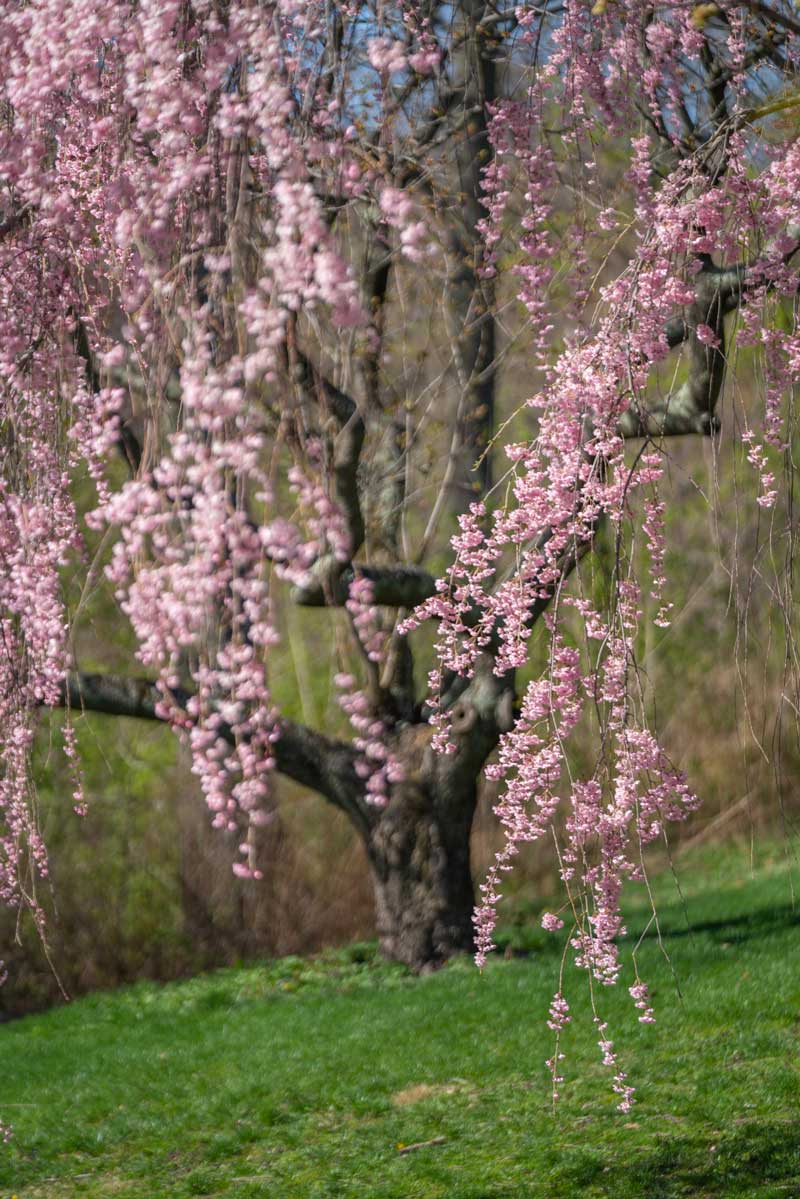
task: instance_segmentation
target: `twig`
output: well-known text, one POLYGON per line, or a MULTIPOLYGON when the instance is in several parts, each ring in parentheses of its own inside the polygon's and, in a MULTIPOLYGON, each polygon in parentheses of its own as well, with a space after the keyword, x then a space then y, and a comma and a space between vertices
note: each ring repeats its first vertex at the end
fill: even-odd
POLYGON ((428 1147, 442 1144, 446 1142, 446 1137, 440 1136, 429 1140, 418 1142, 407 1145, 398 1145, 398 1154, 403 1155, 428 1147))

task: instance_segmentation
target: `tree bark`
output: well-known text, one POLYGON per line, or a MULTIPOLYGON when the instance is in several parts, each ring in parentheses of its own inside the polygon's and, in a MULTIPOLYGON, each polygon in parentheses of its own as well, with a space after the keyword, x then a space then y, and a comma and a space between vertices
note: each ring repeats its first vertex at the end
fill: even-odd
POLYGON ((477 795, 475 784, 467 783, 462 793, 450 796, 439 794, 428 785, 415 780, 395 786, 391 801, 373 828, 367 847, 374 889, 377 927, 381 950, 388 959, 402 963, 416 971, 436 968, 457 953, 470 953, 473 948, 473 910, 475 901, 470 860, 470 833, 477 795))
POLYGON ((484 251, 484 238, 478 227, 489 214, 483 202, 482 179, 493 153, 488 130, 488 111, 496 96, 495 44, 482 25, 490 9, 484 0, 463 0, 455 7, 462 23, 463 48, 455 57, 455 76, 463 91, 463 124, 456 135, 454 161, 457 184, 457 202, 441 214, 448 269, 444 301, 460 394, 456 457, 451 470, 451 498, 460 511, 492 486, 491 459, 488 450, 494 428, 496 331, 495 326, 495 280, 478 274, 484 251))
POLYGON ((375 895, 378 934, 383 955, 418 971, 436 968, 455 954, 472 952, 474 945, 473 913, 475 902, 470 856, 470 839, 482 766, 511 722, 514 693, 514 675, 496 676, 489 655, 483 655, 477 663, 475 675, 450 709, 450 742, 455 749, 446 755, 432 749, 433 728, 425 723, 406 727, 397 734, 391 748, 403 766, 404 780, 393 785, 390 801, 384 810, 373 809, 370 832, 365 839, 375 895))

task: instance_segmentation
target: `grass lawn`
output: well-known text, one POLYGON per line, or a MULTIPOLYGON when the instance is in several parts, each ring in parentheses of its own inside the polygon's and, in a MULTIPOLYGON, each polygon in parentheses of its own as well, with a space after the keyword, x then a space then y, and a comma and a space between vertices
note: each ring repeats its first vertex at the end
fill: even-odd
MULTIPOLYGON (((356 947, 312 961, 290 959, 162 987, 146 983, 0 1027, 0 1118, 14 1124, 15 1137, 0 1153, 0 1199, 227 1196, 231 1199, 341 1197, 452 1199, 740 1197, 800 1197, 800 964, 800 924, 782 851, 764 852, 754 866, 743 851, 680 860, 682 900, 668 874, 655 883, 666 957, 650 929, 639 952, 640 971, 651 983, 658 1023, 639 1026, 625 986, 603 991, 599 1002, 638 1098, 631 1115, 619 1115, 589 1017, 585 975, 568 969, 565 987, 575 1017, 564 1038, 566 1084, 554 1116, 544 1061, 553 1050, 545 1019, 561 961, 558 937, 528 932, 531 954, 493 962, 481 976, 469 962, 457 962, 434 976, 414 978, 376 961, 370 947, 356 947)), ((631 940, 648 925, 645 906, 630 911, 631 940)))

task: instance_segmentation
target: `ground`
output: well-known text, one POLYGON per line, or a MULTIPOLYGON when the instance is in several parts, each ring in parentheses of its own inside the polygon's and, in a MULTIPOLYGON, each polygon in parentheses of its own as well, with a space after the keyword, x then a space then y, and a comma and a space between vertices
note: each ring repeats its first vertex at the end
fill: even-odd
POLYGON ((575 1014, 564 1041, 566 1082, 554 1114, 544 1062, 553 1050, 545 1019, 561 960, 560 941, 540 931, 508 933, 505 941, 529 951, 526 956, 498 958, 481 974, 465 959, 432 976, 417 978, 378 962, 371 946, 357 946, 310 961, 296 959, 224 972, 164 987, 143 983, 0 1028, 0 1118, 14 1124, 14 1138, 0 1154, 0 1199, 111 1199, 176 1199, 200 1195, 248 1199, 414 1199, 670 1199, 677 1196, 774 1199, 800 1196, 800 973, 796 962, 800 929, 785 852, 780 846, 753 857, 743 849, 678 859, 681 895, 669 871, 656 881, 662 947, 643 903, 631 910, 628 950, 646 928, 638 968, 652 984, 658 1023, 638 1025, 625 985, 598 996, 638 1099, 630 1115, 619 1115, 595 1042, 583 976, 570 968, 564 984, 575 1014))

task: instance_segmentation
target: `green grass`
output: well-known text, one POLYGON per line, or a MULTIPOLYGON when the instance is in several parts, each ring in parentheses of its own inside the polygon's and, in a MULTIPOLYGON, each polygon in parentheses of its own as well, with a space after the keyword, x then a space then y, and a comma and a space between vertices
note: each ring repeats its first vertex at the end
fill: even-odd
MULTIPOLYGON (((574 1199, 670 1199, 674 1196, 776 1199, 800 1195, 800 1110, 798 1088, 800 1033, 799 919, 779 853, 750 869, 743 855, 729 852, 682 865, 685 906, 668 876, 656 883, 666 959, 650 929, 639 952, 640 971, 651 981, 659 1022, 652 1028, 638 1025, 624 985, 599 997, 638 1100, 630 1116, 620 1116, 594 1041, 583 975, 568 970, 566 985, 575 1016, 566 1033, 563 1097, 554 1116, 544 1061, 553 1049, 544 1021, 561 959, 557 941, 539 932, 529 937, 530 956, 495 962, 481 975, 465 961, 432 976, 416 979, 376 961, 371 947, 357 946, 310 962, 295 958, 162 987, 143 983, 0 1028, 0 1117, 14 1123, 15 1138, 0 1154, 1 1199, 222 1196, 234 1199, 359 1196, 386 1199, 574 1199)), ((631 912, 632 935, 646 928, 647 910, 631 912)))

